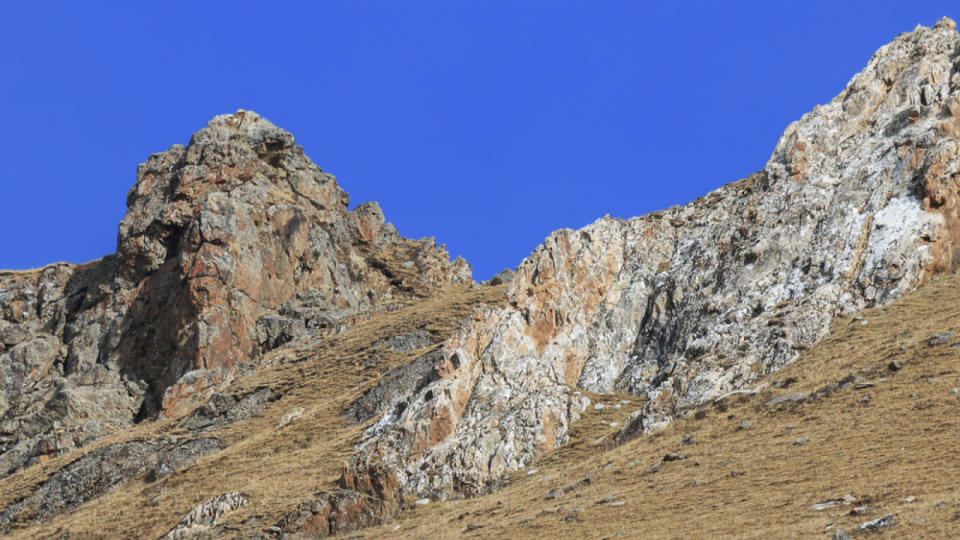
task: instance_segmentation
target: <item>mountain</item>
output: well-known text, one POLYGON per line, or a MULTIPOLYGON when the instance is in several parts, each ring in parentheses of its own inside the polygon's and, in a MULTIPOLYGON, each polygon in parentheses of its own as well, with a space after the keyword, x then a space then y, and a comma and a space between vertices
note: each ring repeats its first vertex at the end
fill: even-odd
MULTIPOLYGON (((768 385, 789 386, 779 373, 799 369, 797 360, 821 353, 840 320, 890 303, 953 270, 960 257, 960 42, 954 23, 944 18, 932 28, 919 27, 881 48, 839 96, 788 126, 764 169, 686 205, 627 220, 606 217, 580 230, 555 231, 510 275, 476 285, 465 260, 453 260, 430 239, 412 240, 399 236, 374 202, 349 209, 349 199, 332 177, 311 163, 292 136, 249 110, 216 117, 185 146, 176 145, 141 164, 118 233, 117 254, 82 266, 59 264, 33 271, 0 274, 0 532, 25 536, 313 537, 380 525, 407 509, 420 516, 436 502, 484 496, 502 489, 520 472, 597 439, 612 457, 732 399, 805 403, 811 397, 772 397, 768 385), (616 417, 596 426, 605 409, 616 417)), ((807 379, 825 384, 826 363, 807 379)))

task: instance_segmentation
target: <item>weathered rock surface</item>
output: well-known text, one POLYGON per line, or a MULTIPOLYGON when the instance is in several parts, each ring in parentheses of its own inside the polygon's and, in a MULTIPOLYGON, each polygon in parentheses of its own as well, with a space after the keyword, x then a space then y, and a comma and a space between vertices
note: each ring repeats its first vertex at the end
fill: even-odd
MULTIPOLYGON (((480 494, 500 487, 503 473, 523 468, 569 439, 570 427, 592 403, 584 392, 626 391, 645 398, 615 440, 656 429, 700 404, 760 392, 753 379, 781 367, 828 334, 834 318, 893 300, 938 273, 952 270, 960 258, 960 40, 951 21, 943 20, 934 29, 920 28, 882 48, 837 98, 788 127, 764 170, 681 207, 627 220, 604 218, 581 230, 554 232, 518 269, 491 280, 507 284, 508 307, 479 306, 439 348, 426 330, 410 331, 368 344, 418 358, 389 372, 342 413, 357 423, 371 421, 336 487, 314 493, 274 525, 274 532, 295 538, 331 535, 381 523, 400 510, 404 502, 480 494)), ((262 414, 285 390, 277 387, 224 388, 262 363, 275 349, 306 347, 361 321, 395 310, 426 289, 470 281, 469 267, 429 241, 401 239, 372 202, 349 211, 346 194, 295 145, 292 136, 249 112, 216 117, 184 147, 177 145, 141 165, 118 236, 117 254, 83 266, 60 264, 29 272, 0 272, 0 478, 158 414, 182 415, 170 428, 199 439, 163 438, 112 443, 78 457, 39 483, 34 493, 0 507, 0 526, 47 519, 137 477, 151 483, 221 448, 214 429, 262 414)), ((205 501, 169 532, 175 536, 217 535, 219 519, 246 503, 246 495, 231 493, 205 501)), ((765 402, 768 408, 804 407, 823 398, 825 392, 783 394, 765 402)), ((274 425, 285 434, 316 418, 293 402, 274 425)), ((836 382, 837 390, 869 384, 853 377, 836 382)), ((671 453, 644 473, 688 455, 671 453)), ((952 334, 937 334, 927 344, 945 345, 952 334)), ((574 492, 579 483, 556 489, 555 498, 574 492)))
POLYGON ((202 432, 247 419, 263 410, 268 404, 271 394, 270 389, 266 388, 261 389, 242 395, 215 392, 205 403, 183 418, 178 422, 178 426, 185 428, 193 432, 202 432))
POLYGON ((492 286, 509 283, 512 281, 515 276, 515 272, 510 269, 505 269, 495 275, 489 280, 488 284, 492 286))
POLYGON ((401 509, 402 495, 394 475, 379 465, 364 469, 344 467, 336 489, 321 493, 312 499, 301 503, 281 520, 278 526, 284 534, 284 538, 296 539, 317 538, 340 534, 383 523, 395 515, 401 509))
POLYGON ((376 386, 365 392, 363 396, 349 407, 345 414, 356 422, 361 423, 375 416, 387 414, 379 424, 371 427, 372 433, 376 431, 380 425, 389 425, 398 418, 409 405, 410 399, 423 388, 438 377, 434 368, 443 357, 439 349, 435 349, 410 363, 394 369, 387 373, 376 386))
POLYGON ((119 228, 117 254, 83 266, 60 264, 29 272, 0 272, 0 477, 157 414, 175 415, 188 412, 235 378, 258 365, 266 352, 296 339, 338 332, 355 322, 395 308, 403 299, 446 284, 471 282, 469 266, 461 259, 451 262, 445 250, 430 239, 415 241, 401 238, 373 202, 348 210, 349 198, 332 177, 310 162, 291 135, 251 112, 216 117, 185 145, 152 156, 137 170, 137 182, 128 195, 128 212, 119 228))
POLYGON ((182 441, 167 438, 112 444, 82 456, 56 472, 34 490, 32 495, 0 509, 0 534, 4 534, 5 526, 15 520, 25 521, 24 513, 29 515, 29 519, 44 520, 108 492, 134 477, 144 476, 154 480, 187 466, 203 456, 218 450, 220 446, 217 439, 208 437, 182 441))
POLYGON ((224 516, 248 504, 250 497, 238 492, 231 492, 213 497, 196 507, 181 519, 178 523, 164 538, 168 540, 178 540, 198 538, 211 538, 217 533, 216 527, 222 520, 224 516))
POLYGON ((444 346, 434 369, 438 378, 407 399, 403 412, 387 411, 361 448, 356 464, 387 463, 406 491, 439 499, 487 491, 502 473, 526 467, 540 454, 565 442, 570 423, 588 403, 574 388, 597 392, 626 391, 650 398, 630 423, 637 430, 654 430, 695 405, 749 385, 759 375, 781 368, 828 334, 833 318, 892 300, 938 273, 954 269, 960 255, 960 41, 952 21, 944 19, 933 28, 919 27, 880 49, 838 97, 787 127, 765 168, 748 178, 723 187, 687 205, 628 220, 603 218, 579 231, 561 230, 551 235, 518 269, 508 289, 509 308, 479 308, 444 346))

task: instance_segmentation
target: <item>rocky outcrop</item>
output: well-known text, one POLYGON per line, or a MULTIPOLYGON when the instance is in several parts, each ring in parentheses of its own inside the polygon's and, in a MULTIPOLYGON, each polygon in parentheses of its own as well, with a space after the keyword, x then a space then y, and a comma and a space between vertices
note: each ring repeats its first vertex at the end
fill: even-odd
POLYGON ((177 425, 194 433, 205 432, 226 425, 235 423, 252 417, 267 407, 271 397, 271 392, 269 388, 261 388, 257 390, 241 395, 217 392, 211 395, 205 403, 187 415, 180 419, 177 425))
POLYGON ((164 540, 181 540, 199 538, 209 538, 215 536, 222 531, 217 530, 217 525, 223 520, 224 516, 248 504, 250 497, 238 492, 231 492, 213 497, 196 507, 182 518, 175 527, 164 536, 164 540))
POLYGON ((285 538, 296 539, 319 538, 350 532, 362 528, 379 525, 389 520, 402 508, 402 498, 400 488, 393 473, 378 464, 365 468, 343 468, 337 489, 321 493, 312 499, 301 503, 284 517, 278 525, 285 538))
POLYGON ((628 220, 603 218, 579 231, 562 230, 553 234, 519 267, 508 288, 508 308, 478 308, 445 345, 434 368, 438 378, 410 396, 401 414, 389 409, 360 447, 357 467, 383 462, 395 471, 401 486, 412 493, 441 499, 486 492, 504 472, 525 467, 539 455, 565 442, 570 425, 589 402, 576 388, 603 393, 618 390, 649 398, 632 417, 633 430, 655 430, 688 408, 750 384, 757 376, 774 371, 826 336, 835 317, 891 301, 937 273, 953 270, 960 255, 960 43, 953 21, 944 19, 933 28, 920 27, 880 49, 838 97, 787 127, 765 168, 748 178, 723 187, 687 205, 628 220))
MULTIPOLYGON (((499 273, 488 284, 507 284, 505 306, 476 306, 445 343, 428 324, 369 332, 345 361, 364 371, 341 390, 348 396, 369 385, 350 407, 327 405, 356 423, 370 422, 335 488, 298 492, 300 503, 269 530, 295 538, 343 533, 389 520, 411 495, 441 499, 485 493, 501 485, 504 473, 523 468, 569 439, 571 427, 591 404, 588 394, 624 391, 645 398, 615 440, 658 428, 706 401, 746 393, 758 376, 777 370, 828 334, 834 318, 893 300, 960 262, 960 38, 950 20, 918 29, 881 49, 838 97, 788 127, 763 170, 686 205, 627 220, 604 218, 578 231, 558 230, 515 270, 499 273), (406 365, 376 363, 379 354, 415 359, 406 365)), ((290 390, 282 384, 226 385, 267 362, 306 376, 286 361, 351 326, 393 311, 448 284, 471 284, 469 266, 430 241, 401 238, 373 202, 351 209, 336 180, 311 163, 291 135, 247 111, 215 118, 186 145, 152 156, 140 168, 118 236, 117 254, 82 266, 59 264, 28 272, 0 272, 0 478, 157 415, 179 416, 160 437, 107 441, 37 477, 34 493, 6 501, 0 511, 0 526, 47 519, 136 478, 150 483, 221 449, 217 428, 259 416, 290 390)), ((181 519, 183 508, 161 529, 176 537, 220 535, 225 517, 250 500, 238 491, 211 498, 181 519)), ((283 435, 316 423, 316 412, 286 396, 286 412, 267 419, 283 435)), ((797 406, 808 393, 775 397, 767 407, 797 406)))
POLYGON ((271 349, 308 336, 316 338, 402 304, 404 300, 452 283, 471 283, 469 266, 461 258, 451 262, 445 250, 430 239, 415 241, 399 237, 375 203, 364 203, 349 211, 349 198, 332 177, 310 162, 292 136, 253 113, 244 111, 215 118, 188 143, 151 156, 137 171, 137 182, 128 195, 128 212, 119 227, 117 254, 83 266, 58 264, 37 271, 0 273, 0 476, 57 455, 144 418, 187 413, 239 375, 257 366, 271 349))
POLYGON ((6 528, 12 521, 45 520, 101 495, 136 477, 144 477, 152 482, 191 464, 201 457, 219 450, 220 446, 218 439, 206 437, 184 441, 168 438, 111 444, 82 456, 54 473, 37 487, 29 497, 17 500, 0 510, 0 534, 6 534, 6 528))
POLYGON ((131 376, 115 356, 99 352, 117 349, 122 318, 121 299, 112 296, 116 291, 114 258, 108 258, 85 266, 53 265, 37 272, 0 273, 0 333, 3 343, 0 347, 0 477, 32 464, 44 461, 105 434, 128 427, 134 422, 147 394, 148 384, 131 376))
POLYGON ((443 357, 440 349, 435 349, 411 362, 391 370, 372 388, 367 391, 346 410, 345 415, 360 424, 375 416, 390 412, 385 420, 381 420, 380 425, 388 425, 406 409, 411 398, 428 384, 437 379, 438 375, 434 368, 443 357))

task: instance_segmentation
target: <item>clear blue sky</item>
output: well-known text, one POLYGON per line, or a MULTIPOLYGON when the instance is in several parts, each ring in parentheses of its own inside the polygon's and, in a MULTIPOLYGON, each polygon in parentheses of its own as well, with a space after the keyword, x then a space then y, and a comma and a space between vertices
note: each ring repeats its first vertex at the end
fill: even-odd
POLYGON ((519 263, 549 232, 562 227, 578 228, 605 214, 628 217, 685 202, 763 167, 785 125, 838 94, 878 47, 920 23, 931 27, 940 16, 960 17, 957 2, 613 2, 453 1, 395 2, 18 2, 5 4, 0 22, 0 99, 5 106, 0 140, 0 268, 32 268, 56 261, 85 262, 112 252, 137 164, 174 143, 184 143, 213 116, 247 107, 293 133, 314 162, 336 176, 355 204, 375 199, 402 234, 413 237, 433 236, 472 263, 478 280, 519 263))

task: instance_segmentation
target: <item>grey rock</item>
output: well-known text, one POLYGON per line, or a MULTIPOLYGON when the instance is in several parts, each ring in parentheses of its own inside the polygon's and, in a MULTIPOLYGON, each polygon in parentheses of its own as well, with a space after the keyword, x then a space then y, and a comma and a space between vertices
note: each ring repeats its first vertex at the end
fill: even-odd
POLYGON ((805 401, 810 398, 810 393, 792 393, 779 396, 764 403, 764 407, 771 408, 789 403, 799 403, 805 401))
POLYGON ((418 330, 405 334, 391 337, 374 342, 373 346, 385 347, 398 352, 404 353, 428 347, 433 344, 433 339, 430 333, 424 330, 418 330))
POLYGON ((895 518, 893 514, 888 514, 888 515, 869 521, 862 523, 857 527, 857 531, 866 531, 889 527, 895 525, 895 518))
MULTIPOLYGON (((479 309, 442 348, 445 362, 456 356, 459 369, 438 371, 440 377, 420 391, 389 429, 361 443, 361 454, 395 466, 401 482, 410 491, 440 498, 482 492, 502 473, 526 467, 542 453, 567 441, 575 387, 601 393, 621 390, 649 397, 641 409, 633 412, 621 433, 658 430, 678 415, 727 393, 749 387, 759 375, 775 371, 827 336, 834 318, 893 301, 938 273, 951 269, 959 250, 951 204, 960 204, 960 191, 953 187, 960 141, 947 127, 960 112, 960 88, 950 84, 960 53, 960 36, 946 24, 901 35, 879 51, 838 97, 787 127, 764 170, 746 179, 723 187, 687 205, 628 220, 604 218, 580 230, 555 231, 519 267, 507 290, 508 307, 479 309), (926 84, 942 99, 937 105, 923 105, 926 84)), ((769 406, 804 401, 807 394, 776 397, 769 406)))
POLYGON ((546 500, 550 500, 561 496, 564 494, 564 490, 561 488, 556 488, 547 493, 545 497, 546 500))
POLYGON ((738 429, 743 430, 751 429, 754 424, 754 421, 750 419, 745 419, 740 422, 738 429))
POLYGON ((939 345, 945 344, 955 335, 951 332, 947 332, 945 333, 939 333, 933 334, 928 338, 927 343, 931 347, 939 345))
POLYGON ((439 350, 434 350, 418 358, 411 363, 395 368, 382 377, 376 386, 367 391, 345 411, 345 415, 360 424, 375 416, 383 416, 369 435, 385 429, 399 418, 415 395, 419 391, 437 378, 434 366, 444 358, 439 350))
POLYGON ((898 371, 903 368, 903 363, 899 360, 892 360, 887 366, 890 371, 898 371))
POLYGON ((854 507, 849 514, 854 515, 865 515, 875 513, 878 509, 877 507, 869 505, 854 507))
POLYGON ((224 516, 248 504, 250 498, 246 495, 238 492, 231 492, 213 497, 196 507, 182 518, 163 538, 170 540, 178 540, 200 538, 209 538, 215 534, 214 526, 221 522, 224 516))
POLYGON ((817 511, 822 511, 827 509, 836 507, 844 501, 837 499, 832 499, 830 500, 813 504, 811 507, 812 510, 817 511))
POLYGON ((16 501, 0 510, 0 535, 12 524, 23 510, 28 509, 35 515, 35 519, 44 520, 77 506, 86 501, 106 493, 131 479, 161 469, 164 475, 187 466, 203 456, 219 450, 219 440, 212 438, 202 438, 185 441, 162 439, 113 444, 79 457, 68 465, 57 471, 37 486, 30 496, 16 501))
POLYGON ((509 269, 505 269, 498 273, 491 278, 489 282, 490 285, 493 286, 510 283, 514 279, 515 275, 514 270, 509 269))
POLYGON ((831 538, 834 540, 851 540, 850 534, 843 530, 838 529, 831 538))
POLYGON ((19 343, 27 339, 30 334, 23 326, 10 326, 0 331, 0 344, 10 347, 19 343))
POLYGON ((178 426, 196 432, 207 431, 222 426, 251 418, 264 409, 269 403, 272 391, 268 388, 263 388, 241 395, 232 394, 215 393, 208 399, 206 403, 178 422, 178 426))
POLYGON ((297 338, 306 334, 306 325, 304 319, 293 318, 275 314, 263 317, 258 320, 256 326, 258 341, 262 350, 267 351, 277 348, 297 338))
POLYGON ((809 437, 799 437, 801 438, 797 438, 794 442, 794 445, 799 446, 805 445, 805 444, 809 442, 809 437))

